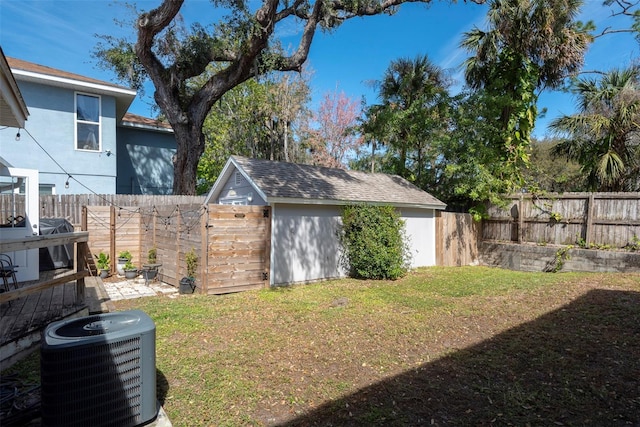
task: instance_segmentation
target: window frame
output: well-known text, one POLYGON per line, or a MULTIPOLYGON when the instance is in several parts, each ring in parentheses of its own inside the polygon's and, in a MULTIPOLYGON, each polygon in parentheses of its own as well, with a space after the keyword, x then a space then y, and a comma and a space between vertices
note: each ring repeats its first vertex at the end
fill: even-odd
POLYGON ((222 205, 246 206, 248 205, 248 200, 247 196, 231 196, 233 197, 228 197, 220 198, 219 200, 219 204, 222 205))
POLYGON ((74 149, 78 151, 94 153, 102 153, 102 139, 101 135, 102 127, 102 108, 101 95, 77 91, 74 94, 74 149), (98 110, 97 114, 98 118, 97 122, 86 120, 80 120, 78 116, 78 102, 79 96, 84 96, 97 99, 98 106, 98 110), (78 131, 79 125, 88 125, 97 126, 97 148, 95 149, 80 148, 78 137, 78 131))
POLYGON ((56 185, 54 184, 46 184, 40 183, 39 186, 39 195, 56 195, 56 185))

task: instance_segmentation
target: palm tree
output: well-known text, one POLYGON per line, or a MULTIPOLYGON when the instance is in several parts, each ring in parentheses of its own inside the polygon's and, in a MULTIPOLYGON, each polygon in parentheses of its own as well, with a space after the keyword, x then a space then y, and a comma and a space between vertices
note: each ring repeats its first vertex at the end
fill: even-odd
POLYGON ((582 0, 493 0, 490 4, 487 20, 487 30, 474 29, 465 34, 461 46, 473 54, 465 63, 465 76, 468 85, 475 89, 483 87, 490 81, 490 75, 494 66, 500 59, 500 54, 506 50, 511 54, 506 58, 515 61, 526 61, 534 65, 537 75, 536 88, 557 87, 569 75, 578 71, 582 67, 584 54, 592 37, 574 21, 582 4, 582 0))
POLYGON ((434 127, 443 127, 442 120, 433 120, 434 116, 440 116, 448 98, 447 88, 449 83, 444 71, 436 65, 425 55, 414 59, 402 58, 391 62, 378 86, 381 105, 369 107, 368 115, 374 120, 364 127, 370 133, 374 133, 378 140, 383 141, 398 151, 396 172, 407 179, 413 174, 407 169, 408 152, 415 152, 416 167, 414 169, 419 180, 420 173, 426 159, 424 153, 426 141, 425 134, 432 131, 434 127))
POLYGON ((548 127, 564 138, 553 152, 578 162, 586 175, 589 188, 595 191, 638 191, 640 187, 640 68, 636 66, 621 70, 615 69, 606 73, 598 79, 588 78, 580 79, 575 83, 574 88, 580 113, 573 115, 560 117, 552 121, 548 127))
POLYGON ((574 20, 581 6, 581 0, 490 0, 486 30, 476 28, 465 34, 461 46, 471 53, 464 65, 467 84, 472 89, 477 107, 470 111, 478 117, 474 125, 476 137, 463 139, 466 151, 461 152, 460 163, 471 166, 470 171, 480 170, 486 173, 476 173, 477 179, 470 172, 464 181, 466 185, 457 190, 480 202, 484 199, 499 199, 501 193, 520 190, 525 183, 523 171, 530 165, 531 137, 537 115, 537 97, 540 89, 559 86, 565 77, 579 70, 582 65, 584 53, 591 38, 583 27, 574 20))

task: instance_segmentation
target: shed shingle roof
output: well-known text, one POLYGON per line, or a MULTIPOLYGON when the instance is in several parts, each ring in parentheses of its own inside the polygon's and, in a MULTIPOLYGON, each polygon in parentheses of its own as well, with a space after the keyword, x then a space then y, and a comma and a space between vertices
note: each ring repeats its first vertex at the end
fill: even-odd
POLYGON ((376 173, 369 173, 293 163, 251 159, 239 156, 232 156, 232 161, 243 170, 267 197, 269 202, 275 199, 296 199, 302 201, 330 201, 344 203, 355 202, 376 203, 444 209, 446 205, 430 194, 420 189, 399 176, 376 173))

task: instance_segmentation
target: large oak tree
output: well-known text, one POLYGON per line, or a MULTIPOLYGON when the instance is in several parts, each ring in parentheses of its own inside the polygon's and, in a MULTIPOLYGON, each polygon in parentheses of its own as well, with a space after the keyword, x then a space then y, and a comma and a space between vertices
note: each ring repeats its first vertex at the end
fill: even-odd
POLYGON ((307 58, 314 37, 318 29, 330 29, 351 18, 394 12, 402 3, 411 2, 429 3, 429 0, 263 0, 256 9, 255 3, 241 0, 213 0, 213 7, 225 14, 222 18, 205 26, 196 24, 188 30, 181 30, 179 12, 185 0, 164 0, 157 8, 140 14, 136 20, 136 40, 133 44, 124 39, 105 37, 107 44, 98 46, 96 56, 115 70, 119 77, 140 87, 144 78, 149 77, 155 89, 154 99, 173 128, 177 144, 177 151, 174 161, 174 194, 195 194, 198 162, 205 148, 205 140, 202 129, 206 117, 212 107, 227 91, 252 78, 270 71, 300 71, 307 58), (297 47, 288 52, 281 48, 275 36, 279 27, 296 23, 302 27, 297 47), (203 85, 195 86, 191 83, 194 78, 203 74, 211 64, 220 64, 203 85))

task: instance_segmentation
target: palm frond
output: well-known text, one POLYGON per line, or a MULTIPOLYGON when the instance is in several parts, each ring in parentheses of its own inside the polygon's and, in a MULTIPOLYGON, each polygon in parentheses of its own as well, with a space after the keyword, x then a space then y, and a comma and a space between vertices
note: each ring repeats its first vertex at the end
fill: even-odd
POLYGON ((603 182, 610 186, 621 177, 625 169, 625 164, 618 154, 612 151, 608 151, 599 159, 597 173, 599 179, 603 182))

